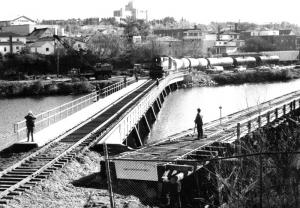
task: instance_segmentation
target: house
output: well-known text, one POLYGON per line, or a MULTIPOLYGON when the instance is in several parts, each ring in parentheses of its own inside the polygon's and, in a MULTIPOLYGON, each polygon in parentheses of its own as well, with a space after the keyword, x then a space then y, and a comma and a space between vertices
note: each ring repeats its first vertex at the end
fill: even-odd
POLYGON ((42 38, 49 37, 53 37, 54 33, 55 34, 52 29, 48 28, 42 28, 40 29, 36 29, 31 33, 30 34, 27 38, 28 42, 33 42, 37 41, 42 38))
POLYGON ((82 50, 86 51, 87 50, 87 46, 86 42, 80 39, 65 37, 61 37, 61 39, 65 42, 71 47, 75 50, 79 51, 82 50))
POLYGON ((41 40, 36 42, 35 42, 28 45, 28 47, 31 53, 35 53, 47 55, 53 54, 55 50, 55 45, 53 40, 41 40))
POLYGON ((0 53, 4 55, 4 54, 9 53, 19 53, 25 47, 26 41, 26 37, 13 33, 7 33, 4 32, 0 33, 0 53))

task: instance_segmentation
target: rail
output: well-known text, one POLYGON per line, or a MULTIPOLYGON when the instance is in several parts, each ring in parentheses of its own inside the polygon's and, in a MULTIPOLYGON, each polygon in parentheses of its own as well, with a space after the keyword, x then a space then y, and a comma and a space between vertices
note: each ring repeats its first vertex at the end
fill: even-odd
POLYGON ((135 79, 134 78, 130 78, 126 80, 126 84, 125 81, 123 81, 113 84, 102 89, 100 93, 102 97, 105 97, 113 93, 118 91, 123 88, 135 82, 135 79))
POLYGON ((150 107, 155 101, 163 90, 169 85, 172 80, 181 79, 186 74, 183 72, 179 72, 181 73, 172 74, 168 76, 164 79, 160 81, 159 86, 157 86, 157 89, 153 89, 126 114, 115 126, 103 139, 102 141, 106 143, 109 138, 120 138, 118 142, 122 143, 127 137, 127 136, 131 131, 134 127, 144 115, 144 114, 150 107))
MULTIPOLYGON (((96 91, 81 97, 75 100, 69 102, 62 105, 41 113, 35 116, 36 117, 35 126, 35 133, 61 120, 66 118, 88 106, 92 104, 97 101, 98 97, 98 92, 96 91)), ((126 81, 126 85, 123 80, 104 88, 100 90, 100 96, 103 98, 116 92, 135 82, 135 79, 131 78, 126 81)), ((14 131, 14 135, 18 141, 19 140, 25 138, 27 133, 26 120, 23 120, 13 124, 14 131)))

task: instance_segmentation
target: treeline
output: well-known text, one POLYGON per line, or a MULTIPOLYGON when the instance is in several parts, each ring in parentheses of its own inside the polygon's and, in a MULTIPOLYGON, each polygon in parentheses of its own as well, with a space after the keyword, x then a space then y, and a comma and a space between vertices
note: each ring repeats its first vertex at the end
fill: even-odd
POLYGON ((27 82, 0 82, 0 97, 12 97, 35 96, 40 96, 57 95, 80 94, 84 94, 92 92, 96 89, 96 84, 101 89, 113 83, 109 81, 105 82, 97 82, 99 81, 91 82, 88 81, 75 79, 71 82, 47 82, 43 81, 27 82))

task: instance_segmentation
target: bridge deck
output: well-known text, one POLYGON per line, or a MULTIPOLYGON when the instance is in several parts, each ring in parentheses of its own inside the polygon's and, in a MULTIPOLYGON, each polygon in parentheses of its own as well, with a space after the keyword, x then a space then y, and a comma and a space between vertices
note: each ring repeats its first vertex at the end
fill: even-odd
MULTIPOLYGON (((105 98, 100 100, 76 113, 46 128, 39 131, 34 134, 34 138, 35 142, 38 146, 42 146, 54 139, 57 138, 87 120, 90 120, 92 116, 104 110, 123 96, 131 92, 146 82, 146 80, 141 80, 121 90, 116 92, 105 98)), ((25 146, 27 145, 26 138, 25 138, 20 141, 16 143, 25 146)))
POLYGON ((172 136, 159 142, 152 144, 150 144, 140 149, 128 153, 124 153, 114 158, 114 159, 129 160, 143 160, 147 161, 156 160, 156 161, 173 160, 189 159, 189 156, 207 146, 215 142, 225 142, 230 143, 234 141, 239 137, 241 137, 263 125, 278 118, 291 110, 299 107, 300 92, 298 91, 274 99, 256 106, 251 107, 224 117, 220 120, 212 121, 204 125, 204 133, 206 138, 201 140, 197 140, 192 128, 172 136))

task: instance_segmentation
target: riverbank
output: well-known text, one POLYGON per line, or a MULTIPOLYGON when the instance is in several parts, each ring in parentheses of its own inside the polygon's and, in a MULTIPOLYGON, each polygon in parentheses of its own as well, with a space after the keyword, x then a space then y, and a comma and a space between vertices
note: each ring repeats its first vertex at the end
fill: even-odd
POLYGON ((259 71, 253 70, 248 70, 240 72, 229 72, 217 74, 211 74, 210 76, 213 81, 220 85, 234 84, 255 83, 274 82, 283 81, 287 81, 300 78, 300 70, 296 69, 286 69, 278 70, 272 69, 270 70, 259 71))
POLYGON ((111 81, 95 81, 91 82, 87 81, 81 81, 75 80, 70 82, 40 81, 38 81, 0 81, 0 98, 3 97, 5 98, 12 97, 39 96, 60 95, 68 95, 73 94, 75 95, 80 94, 84 94, 89 93, 95 90, 96 85, 100 85, 100 88, 103 88, 114 83, 111 81))
POLYGON ((296 69, 284 69, 280 70, 265 70, 263 71, 249 70, 238 72, 226 71, 221 73, 215 74, 211 74, 200 71, 198 72, 192 72, 190 77, 186 78, 185 82, 185 86, 189 87, 190 86, 195 86, 202 87, 206 86, 227 85, 237 84, 254 83, 259 83, 288 81, 294 79, 300 78, 300 70, 296 69))

